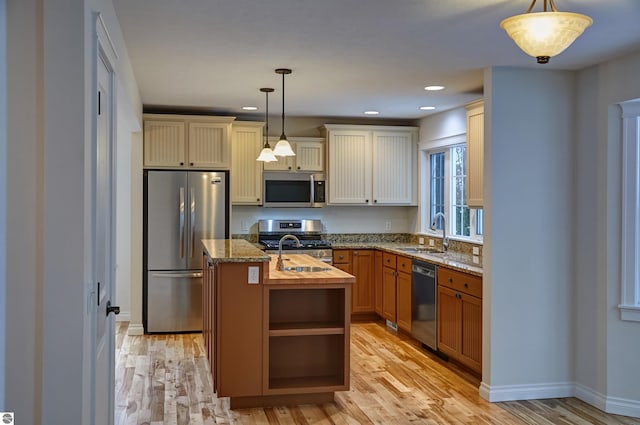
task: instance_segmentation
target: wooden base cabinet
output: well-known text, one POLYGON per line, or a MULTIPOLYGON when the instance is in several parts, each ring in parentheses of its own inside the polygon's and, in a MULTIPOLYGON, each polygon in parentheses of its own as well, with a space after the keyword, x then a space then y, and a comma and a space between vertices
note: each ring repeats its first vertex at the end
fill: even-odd
POLYGON ((352 297, 351 312, 356 314, 361 313, 374 313, 375 309, 374 270, 374 250, 355 250, 337 249, 333 251, 333 266, 355 276, 356 280, 352 287, 352 297))
POLYGON ((482 373, 482 281, 480 277, 440 267, 438 271, 437 307, 438 315, 438 350, 446 354, 451 358, 465 365, 477 373, 482 373))
POLYGON ((396 323, 399 328, 411 334, 412 283, 411 270, 411 259, 403 256, 388 253, 384 253, 382 259, 383 266, 382 275, 383 312, 382 317, 387 320, 396 323))

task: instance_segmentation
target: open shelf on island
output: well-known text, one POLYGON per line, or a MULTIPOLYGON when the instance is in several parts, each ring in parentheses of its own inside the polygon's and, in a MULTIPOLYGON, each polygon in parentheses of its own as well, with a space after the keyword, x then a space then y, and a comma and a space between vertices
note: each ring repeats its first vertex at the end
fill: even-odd
POLYGON ((345 378, 344 374, 345 366, 344 335, 306 335, 277 338, 270 338, 269 347, 269 389, 294 388, 339 387, 345 385, 345 378))
POLYGON ((321 335, 344 334, 345 330, 344 326, 340 323, 336 322, 298 322, 290 323, 285 323, 271 324, 269 331, 269 336, 284 336, 307 335, 321 335))
POLYGON ((269 294, 269 329, 275 330, 292 329, 301 329, 305 327, 318 329, 323 327, 332 328, 344 328, 345 314, 345 288, 316 288, 314 289, 270 289, 269 294))

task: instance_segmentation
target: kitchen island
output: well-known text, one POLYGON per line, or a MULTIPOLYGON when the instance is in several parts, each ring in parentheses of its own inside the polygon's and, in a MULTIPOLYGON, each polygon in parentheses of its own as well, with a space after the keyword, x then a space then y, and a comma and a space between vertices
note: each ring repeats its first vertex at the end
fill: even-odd
POLYGON ((203 240, 203 333, 213 379, 214 390, 219 397, 230 397, 231 408, 330 402, 335 391, 349 390, 349 355, 351 288, 355 277, 306 255, 284 253, 283 258, 286 271, 276 270, 276 256, 269 256, 244 240, 203 240))

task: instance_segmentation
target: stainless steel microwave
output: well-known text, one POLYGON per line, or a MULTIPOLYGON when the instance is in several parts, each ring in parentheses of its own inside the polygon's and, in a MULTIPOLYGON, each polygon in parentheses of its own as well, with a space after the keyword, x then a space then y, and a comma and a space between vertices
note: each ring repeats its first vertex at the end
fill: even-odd
POLYGON ((263 207, 308 207, 312 208, 325 206, 326 200, 326 184, 324 174, 296 172, 263 172, 263 178, 264 182, 263 207))

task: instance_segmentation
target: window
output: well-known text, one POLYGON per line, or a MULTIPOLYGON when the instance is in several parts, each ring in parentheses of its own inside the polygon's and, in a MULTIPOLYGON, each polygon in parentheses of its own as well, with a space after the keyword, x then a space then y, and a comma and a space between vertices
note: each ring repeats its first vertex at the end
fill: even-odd
POLYGON ((623 130, 622 139, 622 199, 621 212, 622 226, 621 249, 621 302, 619 306, 622 320, 640 321, 640 212, 636 206, 640 200, 640 101, 621 103, 622 111, 623 130))
MULTIPOLYGON (((430 225, 438 213, 444 213, 447 227, 446 231, 450 235, 462 239, 481 240, 483 228, 482 221, 482 209, 472 209, 466 206, 466 187, 467 183, 466 168, 466 144, 457 144, 434 150, 426 151, 428 168, 429 189, 424 197, 429 201, 429 208, 423 208, 423 232, 431 232, 430 225)), ((439 218, 436 222, 436 229, 442 230, 443 221, 439 218)))

